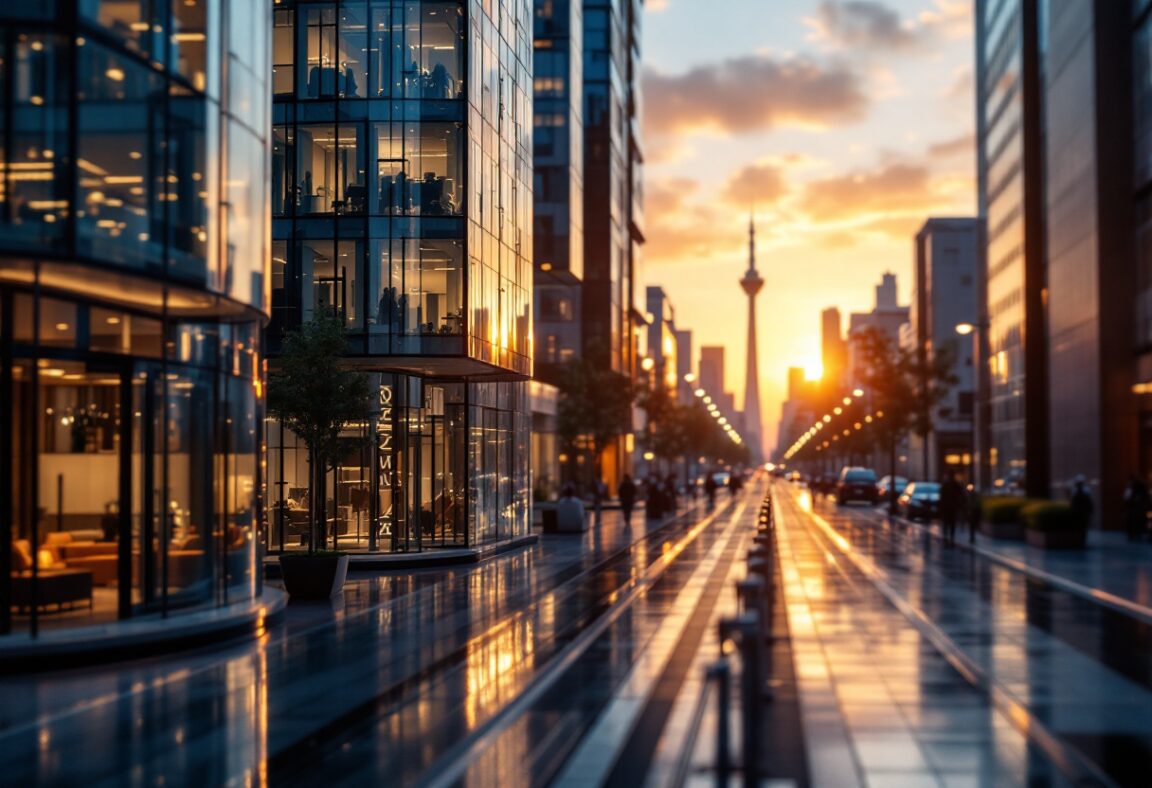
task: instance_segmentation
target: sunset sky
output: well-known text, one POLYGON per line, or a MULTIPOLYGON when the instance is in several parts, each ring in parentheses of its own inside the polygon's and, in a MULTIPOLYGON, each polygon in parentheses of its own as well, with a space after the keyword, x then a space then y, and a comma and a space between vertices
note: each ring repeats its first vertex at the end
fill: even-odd
POLYGON ((810 366, 819 359, 819 311, 834 304, 845 313, 871 309, 874 285, 887 269, 898 274, 902 301, 911 293, 912 236, 928 215, 972 215, 975 211, 971 5, 967 0, 896 0, 849 2, 810 0, 648 0, 644 23, 646 200, 645 282, 665 286, 675 307, 678 326, 693 330, 696 357, 701 344, 726 344, 728 386, 743 399, 746 308, 737 281, 746 267, 747 225, 750 204, 756 202, 759 268, 767 283, 760 297, 761 387, 767 448, 774 444, 787 366, 810 366))

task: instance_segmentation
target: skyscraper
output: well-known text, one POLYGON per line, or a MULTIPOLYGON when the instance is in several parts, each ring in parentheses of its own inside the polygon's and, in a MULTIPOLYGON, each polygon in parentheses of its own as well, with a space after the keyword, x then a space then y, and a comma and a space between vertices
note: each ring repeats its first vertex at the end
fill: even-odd
POLYGON ((535 342, 536 377, 556 384, 560 377, 558 366, 580 355, 582 348, 582 284, 584 269, 584 228, 583 23, 583 0, 536 0, 534 40, 534 232, 535 342))
POLYGON ((976 0, 977 129, 979 209, 987 224, 983 282, 988 322, 986 340, 990 369, 990 464, 993 478, 1005 483, 1022 483, 1031 496, 1048 496, 1048 438, 1047 335, 1044 300, 1047 286, 1044 255, 1045 234, 1041 46, 1041 0, 976 0))
POLYGON ((349 334, 348 363, 370 374, 374 393, 364 422, 347 428, 348 449, 318 491, 310 487, 303 446, 287 429, 272 423, 269 432, 269 494, 275 513, 268 531, 268 548, 286 551, 300 546, 302 502, 318 498, 331 504, 330 535, 341 549, 404 552, 443 547, 471 547, 528 534, 530 430, 527 379, 532 373, 532 157, 531 2, 501 3, 498 19, 491 5, 457 0, 323 4, 283 0, 274 10, 272 207, 273 217, 273 320, 268 332, 271 351, 278 352, 284 332, 322 312, 340 316, 349 334))
POLYGON ((843 333, 841 313, 837 307, 828 307, 821 313, 821 341, 822 385, 834 396, 842 389, 847 360, 847 348, 843 333))
POLYGON ((756 269, 754 220, 749 223, 749 267, 740 282, 743 291, 747 294, 749 307, 748 318, 746 372, 743 427, 745 440, 752 454, 752 461, 757 462, 763 454, 761 419, 761 408, 759 394, 758 352, 756 322, 756 298, 765 283, 756 269))

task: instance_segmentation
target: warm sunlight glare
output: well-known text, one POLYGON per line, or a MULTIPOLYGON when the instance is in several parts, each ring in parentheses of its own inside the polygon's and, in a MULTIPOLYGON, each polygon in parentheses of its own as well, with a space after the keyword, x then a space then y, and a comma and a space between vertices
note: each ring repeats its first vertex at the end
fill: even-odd
POLYGON ((823 368, 822 361, 818 359, 810 359, 805 362, 803 367, 804 369, 805 380, 809 382, 815 382, 820 380, 823 375, 823 368))

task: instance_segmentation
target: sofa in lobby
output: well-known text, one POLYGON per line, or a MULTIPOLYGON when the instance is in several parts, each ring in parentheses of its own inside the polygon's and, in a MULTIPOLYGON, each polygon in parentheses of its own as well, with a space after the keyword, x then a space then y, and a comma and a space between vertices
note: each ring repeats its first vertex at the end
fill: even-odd
POLYGON ((12 607, 22 612, 30 609, 34 604, 37 608, 55 604, 61 610, 66 604, 70 607, 80 602, 86 602, 91 609, 93 602, 93 574, 89 569, 68 567, 58 560, 54 560, 52 550, 41 548, 40 564, 34 578, 31 546, 29 540, 14 540, 12 551, 12 607))

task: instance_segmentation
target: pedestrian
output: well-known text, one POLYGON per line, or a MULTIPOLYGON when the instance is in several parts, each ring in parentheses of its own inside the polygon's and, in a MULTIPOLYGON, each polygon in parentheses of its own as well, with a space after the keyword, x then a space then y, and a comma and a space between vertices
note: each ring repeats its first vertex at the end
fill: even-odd
POLYGON ((593 501, 594 521, 596 525, 600 524, 602 516, 602 509, 604 500, 607 496, 608 491, 607 486, 601 478, 597 478, 593 485, 592 491, 593 501))
POLYGON ((718 486, 715 477, 714 473, 710 472, 705 476, 704 489, 707 500, 707 506, 709 510, 713 509, 715 506, 716 495, 718 486))
POLYGON ((982 502, 981 495, 974 484, 969 486, 968 497, 968 507, 969 543, 975 543, 975 536, 982 519, 982 502))
POLYGON ((1074 519, 1080 528, 1086 529, 1090 526, 1094 510, 1094 503, 1088 490, 1086 480, 1083 475, 1078 475, 1074 480, 1072 493, 1069 501, 1074 519))
POLYGON ((674 512, 678 506, 678 496, 676 476, 674 473, 670 473, 666 476, 665 483, 665 489, 667 497, 668 509, 674 512))
POLYGON ((654 475, 650 475, 646 483, 646 514, 649 519, 658 519, 663 516, 663 496, 659 479, 654 475))
POLYGON ((742 485, 738 472, 733 471, 730 475, 728 485, 730 494, 734 498, 737 496, 741 489, 742 485))
POLYGON ((1126 529, 1129 541, 1138 541, 1144 537, 1148 529, 1149 495, 1148 488, 1138 476, 1132 474, 1124 493, 1124 502, 1126 529))
POLYGON ((634 508, 637 492, 637 488, 630 475, 625 474, 618 488, 618 495, 625 525, 630 525, 631 516, 634 508))
POLYGON ((964 489, 959 482, 954 473, 948 473, 940 488, 939 508, 945 543, 950 546, 955 545, 955 535, 958 517, 964 505, 964 489))

